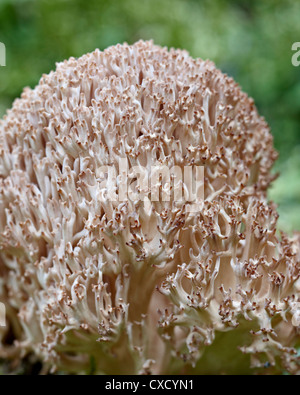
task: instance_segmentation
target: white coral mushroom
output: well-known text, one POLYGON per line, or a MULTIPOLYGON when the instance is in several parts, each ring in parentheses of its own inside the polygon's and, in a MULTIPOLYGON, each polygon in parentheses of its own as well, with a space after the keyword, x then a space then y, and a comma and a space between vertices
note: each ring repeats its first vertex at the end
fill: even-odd
POLYGON ((267 188, 273 178, 269 171, 276 157, 268 127, 258 115, 253 103, 232 79, 222 74, 212 63, 193 59, 184 51, 161 48, 149 42, 139 42, 131 46, 119 45, 58 64, 56 71, 44 76, 34 90, 26 89, 0 124, 0 271, 3 281, 1 295, 8 307, 11 329, 16 339, 13 346, 3 344, 1 355, 34 353, 47 366, 75 373, 89 370, 92 360, 95 373, 156 373, 179 372, 183 363, 190 363, 202 369, 201 360, 204 345, 209 352, 217 333, 233 331, 256 331, 257 341, 251 344, 238 344, 245 351, 255 355, 266 352, 272 363, 279 353, 288 369, 295 371, 296 361, 293 347, 298 339, 299 311, 299 258, 294 251, 299 244, 285 240, 280 244, 277 240, 269 208, 263 203, 267 188), (135 166, 146 169, 158 164, 170 167, 205 166, 205 202, 196 215, 189 213, 186 204, 173 200, 146 203, 128 198, 119 200, 122 166, 124 162, 130 173, 135 166), (119 175, 116 185, 109 179, 103 184, 103 166, 114 166, 119 175), (182 364, 173 361, 178 355, 183 357, 182 364), (108 189, 117 198, 108 200, 108 189))

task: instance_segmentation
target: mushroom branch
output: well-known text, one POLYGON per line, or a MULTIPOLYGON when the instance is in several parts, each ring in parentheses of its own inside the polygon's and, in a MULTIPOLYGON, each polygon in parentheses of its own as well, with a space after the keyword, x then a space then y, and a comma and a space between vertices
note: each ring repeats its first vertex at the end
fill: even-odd
MULTIPOLYGON (((200 371, 207 374, 217 368, 219 350, 214 348, 214 342, 219 333, 223 333, 223 343, 231 330, 236 333, 240 337, 240 327, 249 335, 246 344, 239 344, 239 350, 251 357, 251 366, 256 368, 273 367, 273 372, 280 365, 290 372, 299 373, 299 360, 296 349, 290 346, 299 342, 299 280, 300 276, 299 255, 299 237, 289 241, 285 235, 280 242, 276 237, 276 215, 271 206, 253 199, 246 210, 237 199, 220 199, 220 201, 207 204, 190 225, 190 231, 181 235, 183 246, 181 260, 183 264, 178 266, 176 271, 168 275, 159 290, 173 302, 169 310, 161 314, 160 329, 163 337, 176 351, 176 356, 188 361, 200 371), (208 356, 211 352, 215 354, 215 360, 208 356)), ((226 372, 226 366, 220 366, 217 373, 226 372)))
POLYGON ((276 231, 277 209, 267 201, 267 190, 274 177, 270 170, 277 156, 268 126, 259 115, 253 102, 232 79, 220 72, 212 62, 192 59, 186 51, 162 48, 151 43, 141 41, 133 45, 118 45, 57 64, 56 70, 43 77, 34 89, 26 88, 0 123, 0 301, 6 305, 7 326, 0 329, 0 356, 15 367, 27 358, 41 363, 43 373, 61 371, 66 373, 127 374, 278 373, 284 370, 294 375, 300 372, 298 355, 300 316, 300 238, 297 233, 291 238, 276 231), (180 178, 188 168, 204 168, 203 199, 197 201, 196 210, 191 210, 191 177, 180 178))

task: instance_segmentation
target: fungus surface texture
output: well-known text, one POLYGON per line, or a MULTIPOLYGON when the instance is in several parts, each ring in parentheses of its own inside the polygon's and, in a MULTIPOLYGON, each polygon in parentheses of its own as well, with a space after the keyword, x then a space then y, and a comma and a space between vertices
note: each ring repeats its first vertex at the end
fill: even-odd
MULTIPOLYGON (((232 79, 220 72, 211 61, 193 60, 186 51, 162 48, 150 42, 139 42, 133 45, 119 45, 58 64, 55 72, 43 76, 35 89, 26 88, 0 123, 0 301, 6 305, 8 326, 0 329, 0 357, 17 363, 27 357, 40 361, 45 372, 112 374, 258 374, 300 373, 298 353, 300 316, 300 238, 298 233, 291 237, 277 232, 276 223, 278 217, 275 206, 267 201, 267 190, 274 177, 270 172, 276 157, 268 125, 258 114, 253 102, 232 79), (144 200, 121 194, 121 174, 126 170, 132 184, 139 192, 136 169, 141 173, 158 166, 181 169, 196 166, 204 168, 204 199, 199 203, 197 211, 190 211, 186 201, 175 199, 152 199, 151 187, 143 191, 144 200), (115 180, 105 173, 105 167, 114 167, 117 175, 115 180)), ((156 185, 162 196, 166 186, 160 177, 156 185)), ((179 187, 187 189, 186 180, 179 187)))

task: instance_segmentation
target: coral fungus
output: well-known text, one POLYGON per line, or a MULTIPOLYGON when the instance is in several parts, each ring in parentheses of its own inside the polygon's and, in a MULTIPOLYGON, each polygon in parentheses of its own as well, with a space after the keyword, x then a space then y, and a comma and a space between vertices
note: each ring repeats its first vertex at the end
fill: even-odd
MULTIPOLYGON (((276 231, 277 209, 266 202, 266 191, 273 178, 270 171, 276 156, 268 126, 258 114, 253 102, 232 79, 220 72, 212 62, 192 59, 184 50, 169 50, 141 41, 133 45, 119 45, 58 64, 56 71, 43 76, 36 89, 26 89, 0 124, 0 295, 7 308, 8 327, 0 330, 1 357, 17 361, 32 354, 48 369, 75 373, 89 372, 91 364, 95 373, 138 374, 193 373, 280 372, 283 368, 292 373, 300 373, 296 347, 299 342, 299 309, 300 243, 297 235, 290 240, 284 235, 279 239, 276 231), (204 200, 199 203, 197 212, 190 212, 186 201, 173 198, 151 200, 151 187, 142 191, 145 199, 134 199, 127 195, 121 199, 122 173, 126 169, 133 185, 137 185, 134 169, 146 170, 162 165, 167 168, 204 167, 204 200), (113 165, 117 175, 115 181, 102 170, 113 165)), ((186 180, 179 185, 184 191, 187 187, 186 180)), ((162 193, 166 186, 161 183, 158 188, 162 193)))

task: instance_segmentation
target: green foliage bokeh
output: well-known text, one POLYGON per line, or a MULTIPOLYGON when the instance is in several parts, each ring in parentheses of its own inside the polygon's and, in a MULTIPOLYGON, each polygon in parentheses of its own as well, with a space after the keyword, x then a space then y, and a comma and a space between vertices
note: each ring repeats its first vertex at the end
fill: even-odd
POLYGON ((292 52, 291 47, 294 42, 300 41, 300 0, 231 0, 28 0, 0 0, 0 41, 6 45, 7 53, 7 67, 0 67, 0 117, 10 108, 14 98, 19 96, 25 86, 35 87, 43 73, 47 73, 55 67, 55 62, 63 60, 71 56, 77 57, 98 47, 102 49, 120 42, 132 43, 140 39, 153 39, 157 44, 187 49, 193 57, 210 58, 223 71, 234 77, 244 91, 254 98, 260 114, 264 116, 270 125, 275 139, 275 145, 280 153, 280 158, 275 170, 281 171, 281 176, 270 191, 270 198, 279 203, 280 225, 285 230, 300 229, 300 139, 300 67, 294 67, 291 62, 292 52))

